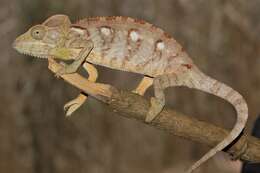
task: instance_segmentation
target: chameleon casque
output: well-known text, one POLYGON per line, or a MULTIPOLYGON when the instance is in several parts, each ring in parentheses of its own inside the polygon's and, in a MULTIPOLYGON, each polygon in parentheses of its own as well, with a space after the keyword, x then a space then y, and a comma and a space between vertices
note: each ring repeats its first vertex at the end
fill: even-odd
MULTIPOLYGON (((94 83, 99 75, 93 64, 104 66, 109 68, 138 73, 144 75, 142 80, 134 92, 141 95, 152 85, 154 86, 154 97, 151 98, 151 105, 146 117, 146 122, 149 123, 161 112, 165 104, 164 88, 178 86, 184 86, 200 90, 215 95, 224 99, 231 103, 237 111, 237 120, 235 125, 229 135, 221 142, 207 153, 188 170, 187 173, 191 172, 228 145, 240 134, 245 126, 248 116, 248 108, 246 102, 239 93, 228 86, 216 80, 209 77, 200 71, 176 40, 162 30, 144 21, 130 18, 131 17, 102 17, 86 18, 74 24, 73 25, 67 15, 54 15, 41 24, 34 26, 15 40, 13 46, 18 52, 36 57, 43 58, 53 57, 62 60, 74 60, 71 64, 63 66, 56 74, 58 76, 76 72, 81 65, 86 69, 89 75, 88 79, 94 83)), ((87 98, 82 92, 77 98, 65 104, 64 108, 68 110, 66 115, 69 115, 84 103, 87 98)))

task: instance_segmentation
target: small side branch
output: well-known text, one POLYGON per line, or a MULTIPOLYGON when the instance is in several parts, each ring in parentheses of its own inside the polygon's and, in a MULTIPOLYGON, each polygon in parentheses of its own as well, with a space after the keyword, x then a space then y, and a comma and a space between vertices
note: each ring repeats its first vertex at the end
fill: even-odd
MULTIPOLYGON (((133 93, 119 90, 114 87, 110 85, 103 84, 90 82, 87 79, 76 73, 61 76, 64 80, 79 89, 93 97, 105 103, 115 112, 119 115, 129 118, 135 119, 144 123, 145 117, 149 107, 149 102, 143 97, 133 93)), ((210 147, 213 147, 225 138, 224 137, 228 135, 229 131, 211 124, 190 117, 183 114, 170 109, 165 108, 156 118, 152 123, 148 124, 157 128, 173 134, 174 135, 188 139, 197 142, 204 144, 210 147)), ((242 141, 247 140, 248 144, 248 147, 246 151, 241 157, 242 160, 254 162, 260 162, 260 140, 254 137, 246 137, 242 136, 236 143, 226 148, 225 152, 232 154, 238 153, 242 147, 243 143, 242 141)), ((49 58, 49 69, 55 73, 61 66, 60 64, 56 63, 53 59, 49 58)))

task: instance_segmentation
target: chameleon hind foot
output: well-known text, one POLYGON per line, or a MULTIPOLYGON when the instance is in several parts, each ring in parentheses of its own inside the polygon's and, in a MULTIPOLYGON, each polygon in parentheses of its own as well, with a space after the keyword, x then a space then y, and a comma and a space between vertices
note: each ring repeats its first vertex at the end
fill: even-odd
POLYGON ((73 112, 74 112, 86 101, 87 97, 86 95, 82 94, 81 93, 78 97, 70 101, 64 105, 64 111, 66 112, 66 116, 71 116, 73 112))
POLYGON ((147 90, 153 83, 153 78, 145 76, 143 78, 135 90, 132 91, 133 93, 143 96, 147 90))
POLYGON ((164 103, 158 99, 154 97, 152 97, 150 101, 151 105, 151 107, 149 109, 145 119, 145 122, 149 123, 153 121, 156 117, 162 110, 164 106, 164 103))
POLYGON ((245 154, 248 148, 248 143, 246 139, 246 137, 243 142, 242 146, 238 152, 234 153, 234 154, 231 159, 232 160, 236 160, 240 159, 243 154, 245 154))

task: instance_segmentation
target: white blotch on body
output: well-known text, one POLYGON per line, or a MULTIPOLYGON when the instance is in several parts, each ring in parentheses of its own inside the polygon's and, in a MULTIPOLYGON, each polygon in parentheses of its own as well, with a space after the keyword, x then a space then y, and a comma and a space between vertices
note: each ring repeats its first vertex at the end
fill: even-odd
POLYGON ((163 50, 165 47, 165 43, 161 41, 160 41, 156 43, 156 48, 159 50, 163 50))
POLYGON ((105 36, 109 36, 111 33, 111 29, 107 27, 101 27, 101 33, 105 35, 105 36))
POLYGON ((50 39, 55 40, 59 37, 60 33, 57 31, 52 31, 51 33, 50 31, 49 37, 50 39))
POLYGON ((140 37, 137 31, 131 31, 130 33, 130 37, 132 41, 137 42, 138 41, 140 37))
POLYGON ((72 28, 70 29, 76 32, 81 35, 84 35, 85 32, 86 31, 80 28, 73 28, 75 27, 72 28))

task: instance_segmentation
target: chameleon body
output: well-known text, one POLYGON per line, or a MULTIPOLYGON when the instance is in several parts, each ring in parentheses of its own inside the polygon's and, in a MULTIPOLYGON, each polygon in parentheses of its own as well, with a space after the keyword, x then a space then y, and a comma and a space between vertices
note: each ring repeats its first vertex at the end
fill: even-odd
MULTIPOLYGON (((14 48, 22 53, 42 58, 52 57, 63 60, 74 60, 72 63, 59 70, 56 75, 58 76, 69 73, 74 73, 82 64, 89 74, 89 80, 95 82, 97 77, 97 72, 93 64, 104 66, 109 68, 132 72, 141 74, 145 76, 134 92, 143 95, 149 86, 154 85, 155 96, 151 98, 151 106, 147 114, 146 122, 151 122, 161 111, 165 104, 164 88, 175 86, 184 86, 200 90, 215 95, 224 99, 231 103, 237 111, 237 122, 228 136, 220 143, 206 154, 189 169, 187 173, 191 172, 207 160, 223 149, 233 141, 242 131, 246 123, 248 115, 248 108, 246 102, 240 94, 228 86, 216 80, 209 77, 199 70, 188 55, 176 41, 162 30, 144 21, 134 19, 127 17, 104 17, 86 18, 72 25, 67 15, 54 15, 46 20, 43 24, 34 26, 25 33, 17 38, 14 43, 14 48)), ((77 109, 88 97, 80 93, 79 97, 71 101, 65 105, 69 115, 77 109)))

